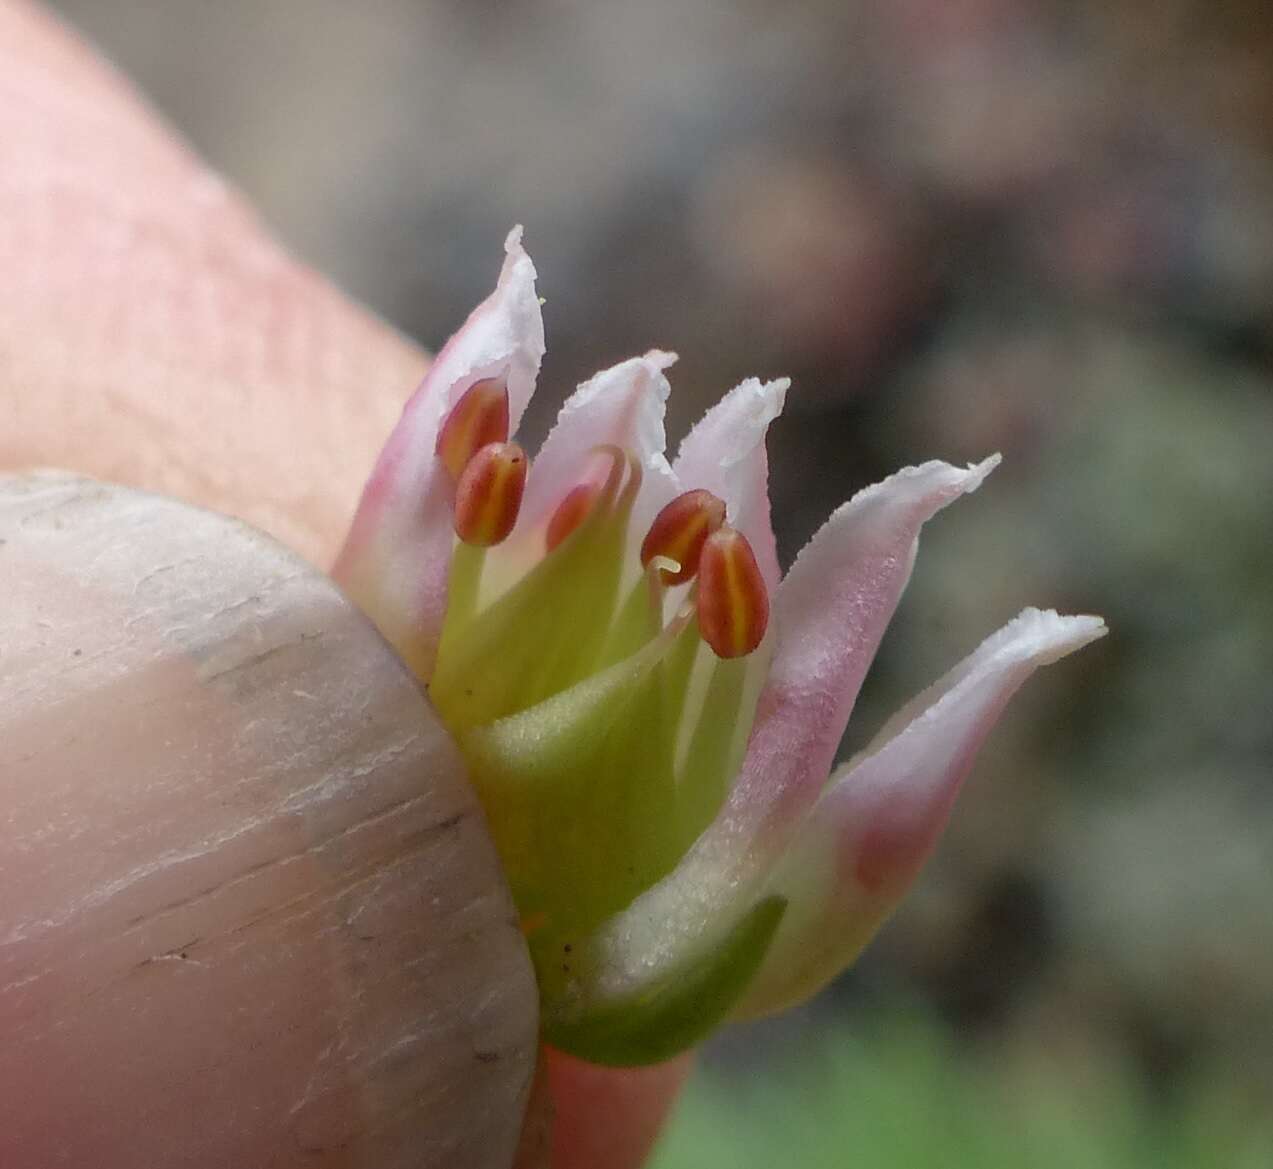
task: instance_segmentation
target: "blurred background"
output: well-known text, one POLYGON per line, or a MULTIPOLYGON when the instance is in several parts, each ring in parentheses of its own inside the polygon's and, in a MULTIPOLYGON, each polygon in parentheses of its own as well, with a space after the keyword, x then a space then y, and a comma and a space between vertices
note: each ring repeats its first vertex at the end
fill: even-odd
POLYGON ((550 344, 530 436, 542 435, 561 396, 593 370, 655 345, 679 351, 670 429, 677 434, 743 375, 794 376, 787 414, 772 438, 775 523, 787 561, 835 503, 901 464, 1004 452, 1004 466, 977 495, 935 522, 844 747, 862 746, 887 713, 1028 603, 1105 614, 1114 635, 1029 684, 991 740, 922 886, 853 971, 797 1016, 728 1033, 712 1047, 660 1154, 659 1166, 1273 1166, 1273 62, 1273 8, 1260 0, 735 0, 570 3, 566 0, 55 0, 209 158, 243 188, 294 250, 405 331, 436 347, 492 284, 507 227, 521 221, 542 275, 550 344))

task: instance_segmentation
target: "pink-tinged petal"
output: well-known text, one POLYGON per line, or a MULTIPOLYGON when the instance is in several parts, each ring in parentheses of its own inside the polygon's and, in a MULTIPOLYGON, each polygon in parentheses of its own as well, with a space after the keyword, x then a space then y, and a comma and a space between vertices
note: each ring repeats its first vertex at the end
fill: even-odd
POLYGON ((725 500, 730 524, 745 535, 754 552, 767 588, 772 595, 778 588, 780 573, 770 515, 768 491, 768 463, 764 437, 771 422, 781 414, 790 380, 786 378, 765 382, 752 378, 741 383, 705 414, 683 441, 672 467, 685 488, 703 488, 725 500))
POLYGON ((997 454, 974 466, 959 468, 937 461, 906 469, 860 492, 836 511, 807 545, 780 586, 773 609, 778 641, 741 775, 725 810, 724 819, 734 832, 742 827, 753 838, 764 827, 775 831, 807 811, 823 785, 861 685, 910 576, 922 524, 954 500, 977 489, 1000 459, 997 454))
POLYGON ((1000 459, 994 456, 964 470, 938 461, 907 469, 859 493, 835 512, 805 548, 779 589, 773 612, 779 640, 740 777, 717 818, 692 847, 674 871, 613 918, 575 952, 596 971, 596 1000, 638 995, 644 986, 660 984, 735 930, 756 899, 775 860, 783 853, 821 790, 862 681, 909 576, 922 523, 955 499, 976 489, 1000 459))
POLYGON ((675 494, 675 483, 664 455, 665 442, 664 418, 669 385, 664 373, 676 360, 675 354, 654 350, 598 373, 578 387, 561 408, 557 421, 537 455, 524 502, 519 532, 528 534, 545 523, 570 490, 606 463, 589 456, 596 447, 615 444, 637 457, 650 490, 659 493, 660 505, 675 494))
POLYGON ((854 960, 912 884, 940 836, 961 785, 985 739, 1012 695, 1038 667, 1054 662, 1106 633, 1100 617, 1066 616, 1030 609, 997 633, 934 686, 920 695, 891 721, 866 751, 842 770, 818 800, 789 851, 765 885, 764 893, 784 896, 789 906, 768 955, 735 1017, 752 1017, 778 1010, 809 997, 854 960))
POLYGON ((535 285, 535 268, 521 245, 521 228, 514 228, 506 242, 506 257, 496 288, 443 347, 406 406, 366 486, 347 540, 332 574, 422 679, 430 675, 446 603, 446 589, 452 543, 451 512, 453 484, 434 453, 441 424, 449 409, 473 383, 487 377, 504 377, 508 388, 510 425, 514 432, 533 391, 544 348, 543 326, 535 285))
MULTIPOLYGON (((541 307, 535 287, 536 269, 522 246, 523 229, 519 225, 511 230, 505 242, 505 259, 493 294, 477 307, 438 352, 420 388, 404 412, 404 423, 417 399, 426 400, 433 394, 441 395, 444 404, 436 410, 435 428, 463 390, 479 379, 504 374, 509 394, 510 435, 515 434, 534 390, 545 347, 541 307)), ((422 413, 418 426, 426 425, 427 413, 422 413)))

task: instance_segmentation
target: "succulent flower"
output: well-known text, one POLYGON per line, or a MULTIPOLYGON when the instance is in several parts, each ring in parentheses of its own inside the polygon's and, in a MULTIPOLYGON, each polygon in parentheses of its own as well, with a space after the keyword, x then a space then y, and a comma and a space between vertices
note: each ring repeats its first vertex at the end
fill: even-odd
POLYGON ((545 346, 534 269, 514 229, 497 287, 440 352, 376 463, 335 574, 419 676, 466 758, 514 895, 539 979, 544 1036, 555 1046, 598 1063, 654 1063, 696 1043, 723 1020, 766 1014, 807 997, 852 962, 912 883, 935 843, 978 748, 1014 690, 1035 670, 1103 634, 1101 619, 1027 610, 896 715, 862 754, 827 777, 857 693, 911 572, 920 527, 947 504, 977 488, 999 458, 965 468, 929 461, 861 491, 833 514, 782 578, 770 524, 765 433, 782 409, 787 381, 744 381, 692 428, 673 463, 665 459, 663 417, 673 356, 656 350, 595 375, 570 397, 532 466, 512 438, 532 393, 545 346))

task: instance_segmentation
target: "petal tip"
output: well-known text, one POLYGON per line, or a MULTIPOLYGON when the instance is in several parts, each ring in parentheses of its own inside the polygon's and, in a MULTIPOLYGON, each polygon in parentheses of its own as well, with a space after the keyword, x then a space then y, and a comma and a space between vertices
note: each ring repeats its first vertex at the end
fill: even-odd
POLYGON ((1109 631, 1102 617, 1095 615, 1063 615, 1054 610, 1042 610, 1032 607, 1026 609, 1001 632, 1000 636, 1017 635, 1031 647, 1042 664, 1049 664, 1105 636, 1109 631))
POLYGON ((755 378, 749 379, 737 388, 740 393, 746 387, 753 399, 755 412, 754 423, 763 434, 764 429, 782 414, 785 404, 786 395, 791 385, 791 380, 788 376, 765 381, 755 378))
POLYGON ((939 459, 935 459, 902 468, 881 481, 862 488, 851 497, 837 512, 850 510, 874 498, 891 498, 903 500, 932 493, 942 501, 938 509, 958 497, 976 491, 1002 460, 1001 454, 995 453, 979 462, 960 467, 939 459))
POLYGON ((651 349, 640 359, 661 372, 669 368, 679 360, 679 356, 674 352, 651 349))
POLYGON ((723 401, 735 404, 750 433, 749 437, 753 443, 760 441, 769 425, 781 415, 791 380, 788 376, 765 381, 754 376, 746 379, 728 393, 723 401))
POLYGON ((784 407, 786 395, 792 384, 791 377, 783 376, 764 383, 763 389, 777 401, 779 412, 784 407))
POLYGON ((964 471, 964 480, 962 486, 963 493, 969 493, 976 490, 990 473, 998 467, 1002 461, 1002 453, 996 452, 977 463, 970 463, 964 471))
POLYGON ((536 314, 541 303, 535 291, 535 284, 537 273, 533 262, 523 245, 524 228, 520 224, 513 227, 506 237, 504 245, 505 257, 497 285, 504 288, 513 287, 518 294, 528 296, 533 302, 536 314))

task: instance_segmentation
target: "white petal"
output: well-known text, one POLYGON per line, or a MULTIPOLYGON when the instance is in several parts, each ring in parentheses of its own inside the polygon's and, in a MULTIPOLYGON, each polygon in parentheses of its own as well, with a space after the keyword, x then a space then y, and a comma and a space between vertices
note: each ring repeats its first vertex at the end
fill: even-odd
POLYGON ((451 510, 452 485, 434 455, 441 421, 460 395, 478 379, 503 374, 508 380, 511 426, 515 429, 531 396, 545 345, 533 263, 522 248, 520 226, 507 236, 505 261, 495 291, 477 308, 441 350, 406 406, 370 477, 345 544, 332 574, 422 679, 430 675, 446 604, 446 585, 452 545, 451 510))
POLYGON ((953 803, 978 751, 1011 696, 1035 670, 1081 648, 1107 632, 1101 619, 1089 616, 1066 617, 1030 609, 983 643, 972 655, 903 709, 866 751, 836 775, 804 823, 794 843, 763 889, 786 898, 789 905, 771 949, 736 1016, 749 1017, 777 1010, 808 997, 850 964, 892 911, 917 876, 943 830, 953 803))
POLYGON ((648 479, 671 479, 665 455, 664 414, 670 386, 664 373, 676 360, 676 355, 655 350, 598 373, 578 387, 562 407, 556 423, 533 462, 518 527, 526 531, 546 521, 569 490, 584 479, 591 464, 590 452, 600 445, 618 445, 637 457, 648 479))
POLYGON ((494 295, 480 306, 438 354, 427 378, 447 393, 447 409, 473 381, 506 370, 510 409, 510 433, 515 433, 532 396, 545 347, 541 305, 535 287, 536 269, 522 246, 523 229, 519 225, 511 230, 505 242, 506 255, 494 295))
POLYGON ((802 816, 822 786, 862 683, 908 581, 922 524, 951 502, 976 489, 1000 460, 996 455, 966 469, 935 461, 904 470, 862 491, 837 510, 803 550, 777 592, 774 617, 778 641, 742 772, 726 810, 726 818, 746 825, 749 836, 763 825, 802 816))
POLYGON ((672 468, 686 489, 705 488, 725 500, 729 522, 746 536, 755 553, 763 578, 772 595, 778 586, 780 574, 770 516, 768 489, 768 462, 764 439, 770 423, 781 414, 790 381, 786 378, 763 383, 751 377, 735 388, 705 415, 684 439, 672 468))

